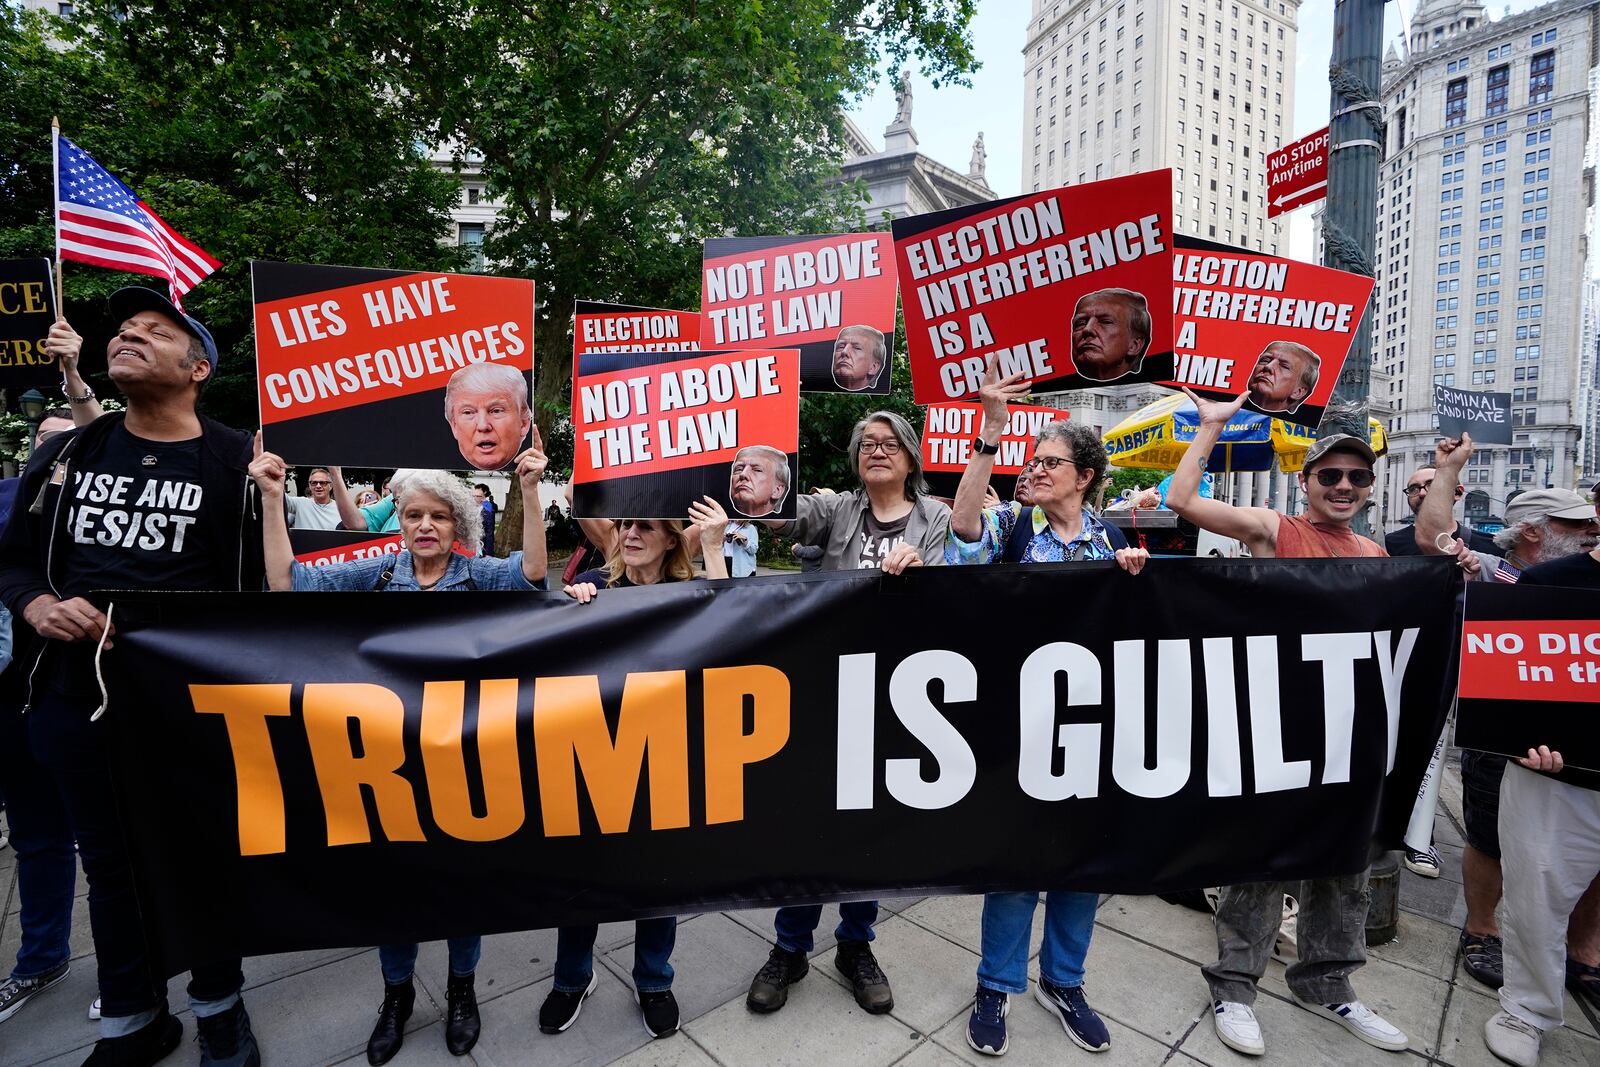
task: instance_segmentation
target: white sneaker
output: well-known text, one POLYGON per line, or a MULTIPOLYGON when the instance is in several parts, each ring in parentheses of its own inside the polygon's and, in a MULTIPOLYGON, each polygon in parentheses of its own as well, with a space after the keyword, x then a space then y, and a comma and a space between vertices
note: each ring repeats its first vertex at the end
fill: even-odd
POLYGON ((98 1021, 102 1018, 101 1005, 101 999, 98 995, 88 1008, 88 1019, 91 1021, 98 1021))
POLYGON ((1488 1049, 1498 1058, 1519 1067, 1536 1067, 1539 1058, 1542 1033, 1537 1027, 1504 1011, 1499 1011, 1485 1022, 1484 1035, 1488 1049))
POLYGON ((1311 1003, 1294 996, 1295 1002, 1308 1011, 1338 1023, 1362 1040, 1375 1047, 1386 1050, 1399 1051, 1406 1049, 1409 1043, 1407 1036, 1359 1001, 1326 1005, 1311 1003))
POLYGON ((1228 1047, 1245 1055, 1258 1056, 1265 1054, 1265 1046, 1260 1027, 1252 1008, 1241 1003, 1217 1000, 1212 1003, 1214 1025, 1219 1039, 1228 1047))

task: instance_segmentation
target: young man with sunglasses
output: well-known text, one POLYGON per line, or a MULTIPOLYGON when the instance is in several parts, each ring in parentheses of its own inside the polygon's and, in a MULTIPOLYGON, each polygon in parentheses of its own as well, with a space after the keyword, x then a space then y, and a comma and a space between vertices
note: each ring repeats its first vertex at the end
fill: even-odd
MULTIPOLYGON (((1245 395, 1227 403, 1205 401, 1192 394, 1201 423, 1172 480, 1166 506, 1203 529, 1244 542, 1254 558, 1333 557, 1386 557, 1383 546, 1350 530, 1351 521, 1366 506, 1374 481, 1375 454, 1365 440, 1337 433, 1317 441, 1308 452, 1300 480, 1308 504, 1305 516, 1288 516, 1266 508, 1240 507, 1198 495, 1203 463, 1230 419, 1240 411, 1245 395)), ((1368 1044, 1395 1052, 1407 1048, 1408 1037, 1362 1003, 1352 988, 1348 976, 1366 962, 1364 935, 1368 906, 1367 871, 1305 881, 1299 891, 1298 958, 1284 973, 1293 1000, 1309 1011, 1341 1025, 1368 1044)), ((1277 882, 1224 887, 1215 916, 1220 959, 1202 969, 1210 989, 1214 1025, 1223 1044, 1247 1055, 1263 1055, 1266 1046, 1252 1006, 1281 921, 1283 897, 1290 884, 1277 882)))

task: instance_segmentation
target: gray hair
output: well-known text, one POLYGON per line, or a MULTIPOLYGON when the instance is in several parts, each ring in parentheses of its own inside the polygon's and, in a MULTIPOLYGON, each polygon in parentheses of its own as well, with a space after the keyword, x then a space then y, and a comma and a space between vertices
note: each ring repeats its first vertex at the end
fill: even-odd
POLYGON ((873 422, 883 423, 889 427, 908 459, 909 469, 905 484, 905 498, 914 502, 921 496, 927 495, 928 490, 923 471, 920 438, 909 422, 902 416, 892 411, 880 410, 869 414, 856 423, 852 430, 849 445, 849 453, 859 481, 860 477, 860 447, 866 428, 873 422))
POLYGON ((791 485, 791 476, 788 461, 788 456, 781 450, 775 447, 767 445, 747 445, 738 449, 734 458, 735 462, 741 456, 748 452, 769 455, 777 464, 775 471, 775 478, 784 488, 786 494, 791 485))
POLYGON ((1503 528, 1493 534, 1493 539, 1497 547, 1510 551, 1516 548, 1521 541, 1525 532, 1529 529, 1547 523, 1545 519, 1526 520, 1503 528))
POLYGON ((1088 426, 1083 423, 1065 419, 1060 419, 1044 424, 1037 436, 1035 443, 1035 452, 1046 441, 1053 440, 1070 449, 1075 463, 1080 465, 1078 469, 1088 469, 1093 476, 1084 494, 1091 493, 1104 477, 1108 466, 1108 457, 1100 437, 1088 426))
POLYGON ((416 470, 408 469, 396 473, 391 482, 396 518, 404 511, 408 499, 420 493, 432 496, 445 503, 451 510, 456 529, 455 540, 475 555, 481 551, 483 530, 480 507, 462 478, 441 470, 416 470))
POLYGON ((505 393, 515 398, 520 415, 528 416, 531 412, 528 397, 528 386, 522 372, 511 366, 498 363, 481 362, 468 364, 453 373, 447 383, 444 399, 445 416, 448 422, 453 420, 453 398, 458 389, 476 389, 486 393, 505 393))

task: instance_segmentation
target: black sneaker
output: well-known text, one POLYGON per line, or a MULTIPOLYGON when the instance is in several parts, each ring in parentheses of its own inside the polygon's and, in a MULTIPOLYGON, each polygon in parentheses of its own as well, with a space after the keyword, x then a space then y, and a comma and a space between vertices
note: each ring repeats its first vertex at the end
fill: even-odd
POLYGON ((241 999, 227 1010, 210 1016, 196 1018, 197 1039, 201 1052, 200 1067, 259 1067, 261 1061, 259 1048, 253 1034, 248 1014, 241 999))
POLYGON ((1004 1055, 1009 1047, 1006 1019, 1009 1009, 1009 997, 1005 993, 978 986, 974 1001, 974 1005, 968 1021, 967 1038, 971 1047, 982 1054, 994 1056, 1004 1055))
POLYGON ((669 990, 638 993, 637 998, 645 1028, 652 1038, 662 1038, 674 1033, 678 1029, 680 1013, 674 994, 669 990))
POLYGON ((877 962, 868 942, 840 940, 838 944, 835 959, 836 968, 851 980, 856 1001, 869 1014, 882 1014, 891 1011, 894 1003, 889 981, 877 962))
POLYGON ((480 1037, 481 1023, 475 993, 474 974, 463 976, 449 976, 447 983, 446 1028, 445 1034, 447 1049, 452 1055, 461 1056, 470 1051, 480 1037))
POLYGON ((402 982, 392 984, 385 982, 384 996, 377 1019, 367 1045, 367 1058, 372 1067, 380 1067, 394 1057, 403 1045, 405 1025, 413 1013, 415 997, 415 988, 411 977, 402 982))
POLYGON ((132 1033, 117 1038, 102 1038, 95 1043, 93 1050, 81 1067, 151 1067, 166 1057, 178 1047, 182 1038, 182 1025, 163 1004, 156 1019, 144 1027, 132 1033))
POLYGON ((1081 986, 1069 987, 1057 986, 1040 975, 1035 987, 1035 999, 1044 1007, 1055 1015, 1072 1041, 1087 1051, 1098 1052, 1110 1049, 1110 1037, 1108 1029, 1094 1010, 1089 1006, 1081 986))
POLYGON ((775 947, 771 951, 768 959, 752 981, 747 998, 747 1009, 760 1013, 770 1013, 781 1009, 786 1002, 789 986, 801 980, 809 972, 809 963, 804 953, 775 947))
POLYGON ((590 982, 583 991, 567 992, 553 989, 547 996, 539 1012, 539 1029, 546 1034, 557 1034, 565 1031, 576 1021, 581 1011, 584 1000, 596 990, 598 981, 597 975, 592 974, 590 982))
POLYGON ((1463 930, 1460 936, 1460 947, 1465 971, 1479 982, 1493 989, 1500 989, 1504 983, 1503 966, 1503 947, 1501 938, 1496 935, 1474 935, 1463 930))
POLYGON ((4 1022, 21 1010, 32 998, 65 979, 70 971, 70 962, 64 962, 47 972, 32 978, 9 978, 0 983, 0 1023, 4 1022))

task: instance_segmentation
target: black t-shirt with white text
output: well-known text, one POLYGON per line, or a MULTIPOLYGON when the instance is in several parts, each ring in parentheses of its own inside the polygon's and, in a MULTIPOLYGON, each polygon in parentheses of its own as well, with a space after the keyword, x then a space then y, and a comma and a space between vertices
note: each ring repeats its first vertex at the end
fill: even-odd
POLYGON ((857 569, 879 568, 892 550, 905 540, 905 534, 912 512, 909 511, 898 519, 887 523, 879 522, 869 507, 865 513, 861 541, 858 547, 857 569))

